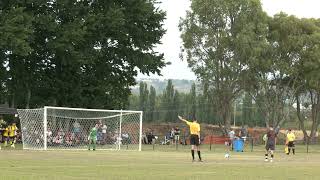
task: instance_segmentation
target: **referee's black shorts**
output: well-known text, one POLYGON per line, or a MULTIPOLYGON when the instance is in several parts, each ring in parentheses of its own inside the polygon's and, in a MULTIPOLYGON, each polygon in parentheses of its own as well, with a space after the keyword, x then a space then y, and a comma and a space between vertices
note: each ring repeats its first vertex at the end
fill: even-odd
POLYGON ((288 147, 295 147, 294 142, 295 141, 289 141, 288 143, 288 147))
POLYGON ((199 141, 199 136, 195 134, 191 134, 190 139, 190 144, 193 145, 199 146, 197 145, 201 144, 199 143, 200 139, 199 141))

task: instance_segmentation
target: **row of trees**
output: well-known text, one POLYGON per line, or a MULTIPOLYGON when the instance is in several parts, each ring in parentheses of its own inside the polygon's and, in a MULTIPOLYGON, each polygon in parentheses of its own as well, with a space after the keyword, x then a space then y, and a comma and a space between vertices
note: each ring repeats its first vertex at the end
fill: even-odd
MULTIPOLYGON (((188 93, 179 92, 173 85, 172 80, 168 80, 166 88, 163 92, 156 92, 155 88, 151 85, 148 87, 147 83, 140 81, 139 94, 130 96, 130 103, 129 108, 135 110, 140 110, 144 111, 144 122, 160 123, 161 122, 178 122, 177 116, 181 115, 188 119, 195 117, 197 119, 202 123, 218 124, 222 122, 218 114, 214 111, 216 108, 215 103, 211 102, 211 98, 209 95, 201 85, 193 83, 188 93)), ((248 93, 243 96, 243 100, 233 103, 235 110, 231 113, 236 125, 248 125, 252 127, 265 125, 265 120, 259 111, 257 105, 252 103, 253 102, 251 97, 248 93)))
POLYGON ((288 109, 296 103, 296 112, 300 121, 300 125, 305 134, 306 139, 308 136, 304 124, 306 119, 311 119, 312 123, 310 138, 315 139, 320 120, 320 19, 302 19, 282 13, 269 17, 262 9, 260 0, 192 0, 191 9, 180 23, 181 36, 183 40, 182 58, 187 60, 189 65, 195 73, 205 89, 216 109, 212 109, 219 115, 226 130, 230 128, 232 107, 233 102, 244 93, 250 95, 259 108, 261 113, 266 120, 265 126, 278 126, 288 119, 288 109), (305 114, 309 108, 311 114, 305 114), (302 112, 301 104, 305 107, 302 112))
POLYGON ((10 107, 23 108, 41 107, 46 105, 79 107, 117 109, 124 108, 128 105, 128 97, 130 93, 130 86, 135 85, 135 77, 139 71, 143 73, 160 73, 160 69, 165 66, 163 55, 154 51, 153 47, 158 44, 165 31, 162 26, 166 14, 157 8, 155 0, 110 0, 106 1, 88 0, 27 0, 23 1, 1 0, 0 5, 0 104, 9 104, 10 107))

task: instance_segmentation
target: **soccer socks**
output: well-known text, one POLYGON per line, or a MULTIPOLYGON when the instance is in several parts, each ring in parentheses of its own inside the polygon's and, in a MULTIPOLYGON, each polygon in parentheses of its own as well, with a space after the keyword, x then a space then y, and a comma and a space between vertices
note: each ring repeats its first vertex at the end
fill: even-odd
POLYGON ((197 151, 200 162, 202 160, 200 151, 197 151))
POLYGON ((192 158, 194 161, 194 150, 191 150, 192 158))
POLYGON ((294 155, 295 153, 295 149, 293 147, 292 151, 294 155))
POLYGON ((91 148, 92 140, 89 140, 88 146, 88 150, 92 149, 91 148))
POLYGON ((88 149, 89 151, 91 146, 92 145, 93 150, 96 150, 96 140, 89 140, 88 149))
POLYGON ((271 154, 271 160, 273 160, 274 156, 275 155, 271 154))
POLYGON ((287 154, 289 155, 291 151, 291 148, 288 148, 288 153, 287 154))

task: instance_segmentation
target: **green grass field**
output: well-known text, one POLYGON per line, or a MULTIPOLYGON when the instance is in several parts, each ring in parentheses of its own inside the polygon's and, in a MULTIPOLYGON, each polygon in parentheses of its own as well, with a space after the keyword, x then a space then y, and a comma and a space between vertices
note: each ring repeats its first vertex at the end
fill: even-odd
MULTIPOLYGON (((288 179, 292 180, 311 179, 319 179, 320 175, 320 153, 298 153, 294 156, 288 156, 281 152, 276 153, 274 162, 264 162, 263 151, 236 153, 232 153, 230 160, 225 159, 223 149, 218 148, 213 151, 204 150, 202 154, 204 162, 191 162, 190 151, 187 149, 181 149, 178 151, 158 151, 146 150, 141 152, 133 151, 35 151, 13 150, 7 148, 0 151, 0 157, 1 161, 0 166, 1 171, 0 175, 0 179, 29 180, 50 180, 54 179, 59 180, 63 179, 70 180, 82 180, 93 179, 97 180, 137 179, 137 180, 150 179, 157 180, 162 179, 166 180, 187 179, 216 179, 249 180, 272 179, 277 180, 288 179)), ((145 146, 144 149, 149 149, 145 146)))

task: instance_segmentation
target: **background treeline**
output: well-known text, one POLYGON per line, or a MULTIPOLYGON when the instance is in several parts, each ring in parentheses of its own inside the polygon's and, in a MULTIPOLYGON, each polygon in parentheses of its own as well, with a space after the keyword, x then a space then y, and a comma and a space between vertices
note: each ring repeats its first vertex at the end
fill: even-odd
MULTIPOLYGON (((196 117, 201 123, 218 124, 221 122, 215 110, 214 103, 210 102, 210 97, 204 93, 201 84, 194 82, 186 89, 182 92, 176 90, 181 88, 179 84, 174 85, 172 80, 168 80, 164 90, 162 92, 160 87, 157 92, 153 86, 153 82, 145 82, 141 81, 139 84, 139 93, 135 93, 130 96, 129 101, 130 102, 129 109, 136 110, 144 110, 144 122, 154 123, 169 122, 178 122, 177 115, 183 116, 186 118, 192 118, 192 116, 196 117)), ((265 126, 265 119, 259 111, 257 106, 248 94, 244 94, 243 98, 235 102, 234 107, 235 108, 232 113, 236 126, 246 125, 253 127, 259 126, 257 127, 265 126)), ((175 82, 179 82, 179 80, 174 80, 175 82)))

